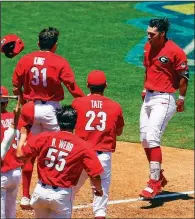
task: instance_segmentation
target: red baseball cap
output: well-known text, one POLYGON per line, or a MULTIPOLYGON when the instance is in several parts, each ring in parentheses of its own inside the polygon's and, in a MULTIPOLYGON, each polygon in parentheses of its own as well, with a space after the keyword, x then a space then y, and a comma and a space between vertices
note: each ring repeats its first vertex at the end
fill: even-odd
MULTIPOLYGON (((1 95, 5 95, 8 96, 9 94, 8 89, 6 87, 2 86, 1 87, 1 95)), ((2 98, 1 96, 1 102, 7 102, 8 100, 8 98, 2 98)))
POLYGON ((90 85, 102 85, 106 84, 106 77, 104 72, 100 70, 94 70, 90 72, 88 76, 87 83, 90 85))
POLYGON ((8 58, 12 58, 14 57, 21 52, 24 48, 24 43, 21 38, 20 39, 17 35, 13 34, 9 34, 5 36, 1 39, 1 51, 3 54, 4 52, 6 56, 7 55, 8 58))

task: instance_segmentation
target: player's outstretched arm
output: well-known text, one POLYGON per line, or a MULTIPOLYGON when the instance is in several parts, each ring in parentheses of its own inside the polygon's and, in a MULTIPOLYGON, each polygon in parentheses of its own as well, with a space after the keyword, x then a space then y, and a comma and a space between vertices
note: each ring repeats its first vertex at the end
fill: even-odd
POLYGON ((21 132, 19 143, 18 143, 16 155, 18 158, 23 157, 23 153, 21 147, 22 149, 22 147, 26 142, 28 134, 28 132, 27 128, 23 127, 22 127, 20 132, 21 132))
POLYGON ((116 135, 118 136, 122 135, 123 131, 123 127, 119 128, 116 130, 116 135))
POLYGON ((83 166, 85 170, 90 178, 93 191, 96 196, 102 196, 103 194, 101 183, 100 173, 101 175, 104 171, 104 170, 94 150, 92 149, 93 147, 89 142, 85 142, 85 144, 83 140, 83 146, 85 149, 85 151, 83 161, 83 166))
POLYGON ((4 133, 4 137, 1 144, 1 159, 5 159, 4 158, 11 145, 11 143, 14 138, 16 134, 16 129, 12 128, 14 127, 9 127, 4 133))
POLYGON ((73 83, 66 84, 66 86, 69 91, 74 98, 81 97, 85 96, 84 92, 82 91, 80 87, 75 83, 77 82, 73 82, 73 83))
POLYGON ((1 159, 5 159, 4 158, 11 145, 11 143, 13 140, 16 134, 17 126, 18 126, 18 122, 20 114, 20 102, 19 97, 15 107, 13 111, 14 113, 14 120, 12 124, 10 126, 4 133, 4 137, 1 144, 1 159))
POLYGON ((90 177, 91 182, 92 186, 93 193, 97 196, 103 196, 103 192, 101 184, 101 179, 99 175, 95 177, 90 177))
POLYGON ((59 77, 61 81, 67 88, 71 94, 74 98, 79 97, 85 96, 84 92, 81 89, 76 82, 75 78, 74 73, 70 65, 67 61, 67 60, 64 59, 63 62, 63 66, 61 70, 60 75, 59 77))
POLYGON ((21 108, 20 101, 21 101, 19 96, 18 96, 16 105, 14 109, 13 108, 14 117, 14 121, 12 125, 14 129, 17 129, 18 125, 19 118, 20 116, 21 108))
POLYGON ((121 107, 120 109, 120 113, 119 113, 116 127, 116 135, 118 136, 122 135, 124 126, 125 125, 124 120, 122 109, 121 107))
POLYGON ((177 108, 177 112, 183 112, 184 110, 184 102, 188 86, 189 74, 187 70, 186 72, 182 74, 179 85, 179 97, 177 101, 176 102, 177 108))
POLYGON ((26 102, 23 98, 23 94, 22 90, 15 86, 13 86, 13 94, 18 96, 20 98, 20 102, 22 105, 26 103, 26 102))

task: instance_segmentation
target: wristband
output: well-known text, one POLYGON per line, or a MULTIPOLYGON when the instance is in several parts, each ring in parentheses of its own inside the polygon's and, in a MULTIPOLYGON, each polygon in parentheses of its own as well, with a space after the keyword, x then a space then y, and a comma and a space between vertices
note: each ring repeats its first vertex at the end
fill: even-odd
POLYGON ((94 189, 97 191, 102 191, 102 188, 98 189, 94 189))
POLYGON ((98 189, 94 186, 92 186, 92 190, 93 189, 96 191, 102 191, 102 187, 98 189))
POLYGON ((185 98, 185 96, 183 96, 179 95, 179 99, 182 100, 186 99, 185 98))

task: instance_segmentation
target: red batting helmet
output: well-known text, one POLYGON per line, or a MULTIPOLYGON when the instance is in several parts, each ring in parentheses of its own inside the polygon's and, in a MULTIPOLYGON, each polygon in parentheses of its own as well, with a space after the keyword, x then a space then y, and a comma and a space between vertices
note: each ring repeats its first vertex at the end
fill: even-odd
POLYGON ((19 54, 24 48, 24 43, 21 38, 20 39, 17 35, 13 34, 9 34, 7 35, 1 39, 1 52, 5 54, 6 57, 11 58, 12 58, 19 54))

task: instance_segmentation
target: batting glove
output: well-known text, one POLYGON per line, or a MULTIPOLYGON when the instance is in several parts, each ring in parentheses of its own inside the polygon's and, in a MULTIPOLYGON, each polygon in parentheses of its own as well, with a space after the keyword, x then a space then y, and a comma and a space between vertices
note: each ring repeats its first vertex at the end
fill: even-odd
POLYGON ((95 196, 103 196, 103 192, 102 188, 98 189, 93 186, 92 185, 92 189, 95 196))
POLYGON ((184 101, 185 97, 183 96, 179 96, 179 98, 176 102, 177 110, 177 112, 183 112, 184 110, 184 101))

